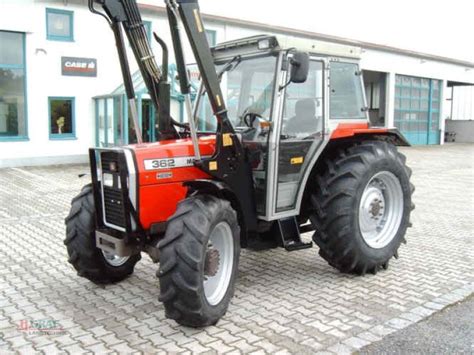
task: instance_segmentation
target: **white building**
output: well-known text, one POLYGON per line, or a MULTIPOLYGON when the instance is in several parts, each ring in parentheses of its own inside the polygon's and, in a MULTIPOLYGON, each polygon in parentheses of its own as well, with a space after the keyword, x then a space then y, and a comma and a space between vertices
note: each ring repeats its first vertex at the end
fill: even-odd
MULTIPOLYGON (((90 13, 85 0, 51 1, 4 1, 0 1, 0 167, 27 165, 86 162, 88 148, 95 145, 110 145, 133 142, 133 135, 130 131, 121 86, 121 74, 112 32, 103 19, 90 13)), ((398 127, 413 144, 440 144, 444 142, 445 120, 453 114, 452 104, 456 99, 457 85, 474 85, 474 63, 341 38, 285 28, 271 27, 262 24, 203 14, 210 41, 215 43, 257 34, 286 34, 359 46, 363 49, 361 64, 363 70, 371 121, 378 125, 398 127)), ((171 43, 164 8, 142 3, 140 7, 147 27, 171 43)), ((153 139, 153 112, 145 91, 141 90, 139 76, 136 76, 139 99, 139 110, 146 139, 153 139)), ((473 119, 472 95, 463 94, 460 98, 464 118, 473 119)), ((181 95, 174 89, 173 115, 183 120, 180 108, 181 95)), ((152 44, 158 59, 160 57, 158 45, 152 44)), ((187 57, 193 61, 189 47, 187 57)))

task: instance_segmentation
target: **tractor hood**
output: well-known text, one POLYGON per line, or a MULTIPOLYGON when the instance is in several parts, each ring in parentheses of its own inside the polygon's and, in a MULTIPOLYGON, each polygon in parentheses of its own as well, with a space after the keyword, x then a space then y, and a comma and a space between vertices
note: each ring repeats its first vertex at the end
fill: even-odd
MULTIPOLYGON (((148 143, 137 145, 131 145, 126 147, 134 152, 139 178, 139 186, 158 184, 161 183, 173 183, 209 177, 206 173, 194 166, 194 151, 192 141, 189 137, 185 139, 169 140, 152 143, 148 143)), ((215 135, 199 137, 199 144, 201 155, 204 157, 213 155, 215 148, 215 135)))

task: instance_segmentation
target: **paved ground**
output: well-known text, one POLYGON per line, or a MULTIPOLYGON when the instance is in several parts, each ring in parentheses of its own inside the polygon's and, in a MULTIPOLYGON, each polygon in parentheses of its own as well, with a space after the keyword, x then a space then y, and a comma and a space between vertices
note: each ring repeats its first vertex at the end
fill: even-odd
POLYGON ((449 145, 442 147, 409 148, 405 150, 414 172, 413 180, 417 188, 414 199, 417 206, 407 238, 409 243, 400 248, 400 259, 391 261, 389 270, 364 277, 356 277, 340 274, 317 256, 317 248, 291 253, 280 250, 264 252, 243 252, 235 296, 226 316, 215 326, 200 330, 181 327, 164 317, 163 307, 158 301, 159 287, 154 275, 157 267, 146 256, 138 265, 134 275, 122 283, 105 287, 99 287, 77 276, 66 260, 63 220, 68 211, 70 200, 88 180, 76 178, 85 167, 24 168, 0 170, 0 353, 11 351, 75 352, 84 351, 204 352, 255 351, 274 353, 312 353, 319 351, 346 353, 356 351, 429 316, 446 306, 468 297, 474 290, 474 145, 449 145), (50 328, 42 332, 32 331, 30 326, 50 328))
POLYGON ((474 354, 474 325, 473 321, 474 309, 474 296, 471 295, 467 300, 448 307, 437 313, 427 319, 387 336, 383 340, 367 346, 360 351, 360 355, 381 354, 389 355, 402 353, 405 354, 474 354))

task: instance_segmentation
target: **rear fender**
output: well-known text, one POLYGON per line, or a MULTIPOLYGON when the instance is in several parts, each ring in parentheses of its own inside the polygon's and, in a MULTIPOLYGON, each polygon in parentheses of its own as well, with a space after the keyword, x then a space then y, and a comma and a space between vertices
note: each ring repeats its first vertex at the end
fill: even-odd
POLYGON ((371 140, 375 139, 379 140, 388 141, 397 146, 410 146, 410 144, 398 129, 394 128, 370 127, 368 123, 344 123, 337 125, 336 129, 331 133, 330 142, 339 143, 346 141, 351 142, 365 140, 371 140))
POLYGON ((386 141, 395 145, 396 146, 411 146, 411 145, 399 130, 395 128, 391 128, 393 129, 388 129, 384 132, 371 132, 370 128, 367 132, 358 132, 352 137, 352 141, 376 140, 382 141, 386 141))

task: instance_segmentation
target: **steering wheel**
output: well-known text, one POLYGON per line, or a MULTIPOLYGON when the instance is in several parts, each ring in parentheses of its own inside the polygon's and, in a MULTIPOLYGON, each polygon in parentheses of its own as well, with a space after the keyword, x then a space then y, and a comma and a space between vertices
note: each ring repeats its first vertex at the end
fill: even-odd
POLYGON ((256 118, 262 118, 262 116, 260 114, 248 111, 245 111, 242 117, 243 121, 247 127, 252 128, 253 128, 253 123, 254 123, 256 118))

